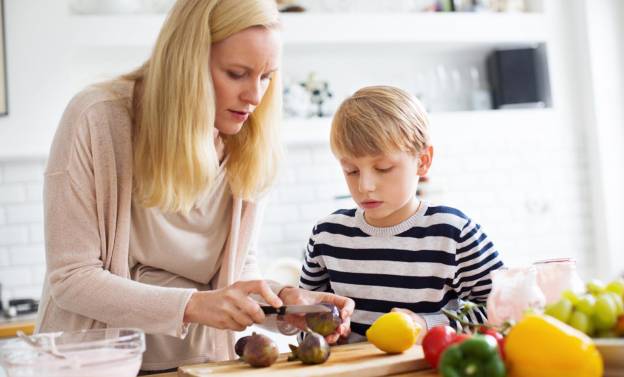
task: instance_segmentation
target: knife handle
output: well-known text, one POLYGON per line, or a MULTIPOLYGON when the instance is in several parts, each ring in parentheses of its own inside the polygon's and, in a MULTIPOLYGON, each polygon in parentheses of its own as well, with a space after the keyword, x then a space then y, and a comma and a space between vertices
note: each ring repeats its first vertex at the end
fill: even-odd
POLYGON ((271 306, 267 306, 261 305, 261 308, 265 315, 277 314, 278 315, 284 315, 286 312, 286 308, 283 306, 276 308, 271 306))

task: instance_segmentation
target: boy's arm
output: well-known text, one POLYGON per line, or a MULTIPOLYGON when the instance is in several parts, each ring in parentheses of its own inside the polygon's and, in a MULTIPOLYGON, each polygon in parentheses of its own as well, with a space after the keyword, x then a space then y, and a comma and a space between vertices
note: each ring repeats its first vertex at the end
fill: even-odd
POLYGON ((468 319, 472 322, 485 323, 487 320, 485 305, 492 286, 491 275, 491 271, 498 269, 503 267, 503 263, 496 248, 488 237, 482 230, 480 226, 469 219, 462 230, 458 241, 455 255, 456 263, 456 271, 453 284, 460 300, 467 300, 484 306, 479 307, 468 313, 468 319))
POLYGON ((315 244, 317 232, 317 228, 315 227, 307 245, 304 260, 302 267, 299 286, 304 289, 313 291, 326 292, 332 292, 330 285, 329 274, 326 268, 322 257, 315 248, 315 244))

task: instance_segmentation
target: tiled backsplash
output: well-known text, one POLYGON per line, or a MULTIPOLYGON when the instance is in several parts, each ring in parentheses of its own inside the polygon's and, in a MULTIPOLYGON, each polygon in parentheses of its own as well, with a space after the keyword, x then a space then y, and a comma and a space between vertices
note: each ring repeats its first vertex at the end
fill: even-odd
MULTIPOLYGON (((591 254, 593 239, 586 167, 582 161, 582 149, 574 146, 574 140, 545 134, 537 141, 530 132, 505 130, 507 136, 485 133, 475 142, 466 137, 458 127, 452 137, 435 137, 436 152, 429 182, 422 187, 425 198, 430 201, 456 206, 481 224, 497 245, 508 265, 523 264, 550 257, 571 256, 577 258, 581 274, 587 277, 594 273, 591 254)), ((354 206, 350 199, 335 199, 348 193, 341 172, 327 144, 290 146, 279 181, 268 202, 260 235, 261 265, 266 271, 277 258, 288 257, 299 259, 315 222, 337 208, 354 206)), ((39 297, 45 270, 42 217, 42 179, 45 161, 0 162, 0 279, 4 293, 11 297, 39 297)))

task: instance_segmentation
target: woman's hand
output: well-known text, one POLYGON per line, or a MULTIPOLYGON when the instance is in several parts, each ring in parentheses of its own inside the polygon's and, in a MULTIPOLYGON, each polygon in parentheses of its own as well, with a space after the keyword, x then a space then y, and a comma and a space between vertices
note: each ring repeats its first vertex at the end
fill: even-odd
POLYGON ((421 345, 422 340, 427 332, 427 326, 426 322, 422 316, 407 309, 401 308, 394 308, 390 311, 395 312, 401 312, 406 314, 411 317, 413 321, 421 327, 421 329, 418 335, 416 343, 421 345))
POLYGON ((258 302, 251 298, 249 294, 256 294, 263 298, 268 304, 277 307, 282 306, 282 301, 270 288, 266 281, 260 280, 253 280, 249 281, 239 281, 225 288, 209 291, 194 292, 185 309, 184 322, 198 323, 219 329, 241 331, 254 323, 261 323, 265 321, 265 316, 258 302))
MULTIPOLYGON (((336 343, 339 339, 348 337, 350 333, 350 318, 354 309, 354 301, 349 298, 337 295, 331 293, 310 291, 298 288, 288 287, 282 290, 279 295, 285 305, 293 305, 310 304, 325 303, 334 304, 339 310, 342 322, 335 332, 325 337, 328 343, 332 344, 336 343)), ((302 317, 297 318, 293 316, 292 320, 294 325, 300 328, 305 328, 305 324, 297 323, 302 321, 302 317)))

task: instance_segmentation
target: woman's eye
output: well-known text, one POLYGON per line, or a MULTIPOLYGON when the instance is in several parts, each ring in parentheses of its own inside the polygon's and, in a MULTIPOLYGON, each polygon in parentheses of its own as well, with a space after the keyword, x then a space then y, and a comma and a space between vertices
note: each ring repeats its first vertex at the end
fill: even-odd
POLYGON ((268 80, 268 81, 272 80, 272 76, 274 75, 270 74, 267 74, 262 76, 261 75, 261 80, 268 80))
POLYGON ((244 73, 240 73, 232 71, 228 71, 227 73, 230 78, 235 79, 239 79, 243 77, 244 75, 244 73))

